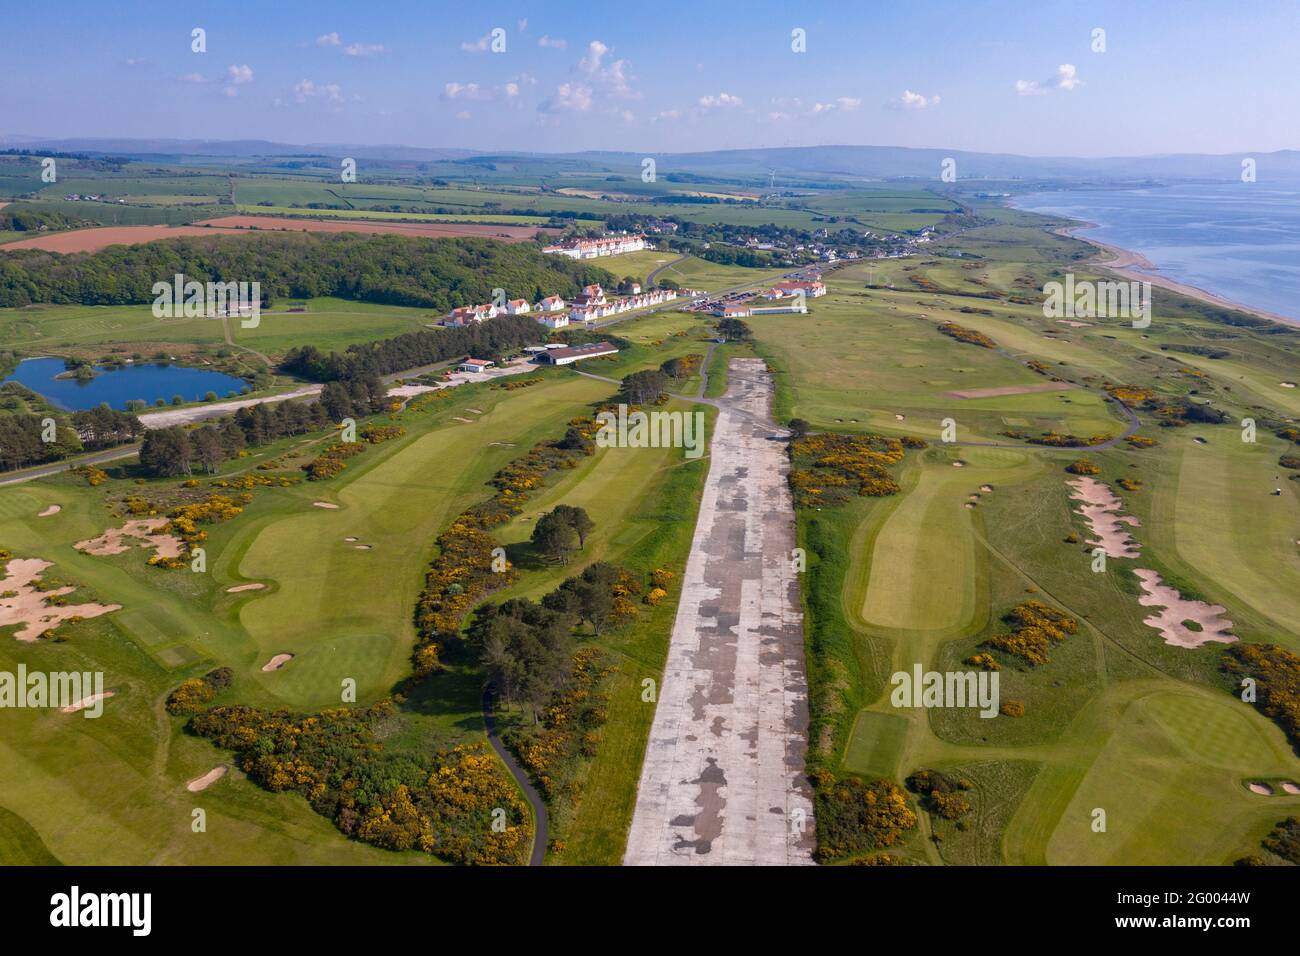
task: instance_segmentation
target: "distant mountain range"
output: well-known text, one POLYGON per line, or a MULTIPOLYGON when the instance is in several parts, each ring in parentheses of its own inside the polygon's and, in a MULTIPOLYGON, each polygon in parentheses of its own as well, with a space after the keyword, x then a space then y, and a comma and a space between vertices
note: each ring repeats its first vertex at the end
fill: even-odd
POLYGON ((1027 180, 1052 179, 1082 181, 1205 180, 1234 181, 1240 179, 1242 159, 1254 158, 1259 180, 1300 180, 1300 150, 1222 155, 1186 154, 1097 158, 1039 157, 940 149, 875 146, 820 146, 744 149, 681 153, 652 153, 591 151, 568 153, 502 152, 382 145, 312 143, 299 145, 260 140, 210 140, 83 138, 46 139, 16 136, 0 136, 0 147, 137 156, 212 157, 240 159, 318 155, 334 158, 349 156, 394 162, 480 162, 491 159, 590 164, 595 169, 639 171, 643 158, 650 156, 662 170, 729 176, 823 177, 853 179, 937 178, 943 159, 955 159, 958 179, 1027 180))

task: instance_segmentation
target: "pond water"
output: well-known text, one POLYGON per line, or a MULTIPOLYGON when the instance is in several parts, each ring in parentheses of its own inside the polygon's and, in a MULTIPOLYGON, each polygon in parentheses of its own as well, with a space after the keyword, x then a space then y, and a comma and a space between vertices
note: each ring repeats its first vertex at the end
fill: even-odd
POLYGON ((37 393, 59 408, 73 411, 90 409, 107 402, 114 409, 123 410, 129 400, 140 399, 151 407, 161 398, 170 405, 173 397, 180 394, 186 402, 201 401, 209 391, 225 399, 230 392, 239 392, 247 387, 245 380, 215 371, 160 364, 138 364, 117 368, 96 367, 96 377, 88 381, 56 377, 65 372, 64 360, 57 358, 33 358, 23 360, 5 381, 16 381, 37 393))

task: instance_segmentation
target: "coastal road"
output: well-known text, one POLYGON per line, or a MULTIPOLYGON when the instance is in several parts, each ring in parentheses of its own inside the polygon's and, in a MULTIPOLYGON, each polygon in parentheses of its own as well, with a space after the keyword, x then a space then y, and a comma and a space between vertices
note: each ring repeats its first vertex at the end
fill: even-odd
POLYGON ((761 360, 737 357, 730 362, 727 394, 719 402, 706 481, 646 754, 624 860, 626 865, 811 865, 814 823, 811 790, 804 776, 808 707, 799 588, 790 556, 796 539, 784 444, 770 417, 774 380, 761 360))

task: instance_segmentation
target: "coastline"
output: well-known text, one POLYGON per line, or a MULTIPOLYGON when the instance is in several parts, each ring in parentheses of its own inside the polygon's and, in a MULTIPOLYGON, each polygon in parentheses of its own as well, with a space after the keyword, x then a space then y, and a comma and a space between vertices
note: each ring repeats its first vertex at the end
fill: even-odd
POLYGON ((1096 223, 1077 220, 1075 225, 1050 229, 1052 234, 1085 242, 1096 248, 1100 254, 1088 260, 1088 264, 1096 266, 1130 281, 1146 281, 1155 286, 1210 305, 1244 313, 1293 327, 1300 325, 1300 320, 1275 313, 1228 299, 1204 289, 1172 279, 1159 273, 1159 267, 1140 253, 1084 236, 1073 235, 1077 230, 1098 227, 1096 223))

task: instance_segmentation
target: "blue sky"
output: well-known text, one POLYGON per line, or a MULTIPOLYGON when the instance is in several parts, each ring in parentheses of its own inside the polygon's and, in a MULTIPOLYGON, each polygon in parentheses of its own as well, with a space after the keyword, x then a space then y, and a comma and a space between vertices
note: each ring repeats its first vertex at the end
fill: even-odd
POLYGON ((1300 4, 1292 2, 1098 2, 913 0, 905 3, 676 2, 548 3, 336 2, 106 3, 11 4, 0 37, 0 135, 210 138, 540 150, 607 149, 655 151, 831 144, 926 146, 1039 155, 1130 155, 1169 152, 1238 152, 1300 147, 1300 4), (206 29, 207 53, 191 52, 193 27, 206 29), (794 29, 805 31, 806 53, 791 51, 794 29), (504 29, 505 51, 492 53, 490 36, 504 29), (1105 53, 1092 50, 1095 28, 1105 29, 1105 53))

